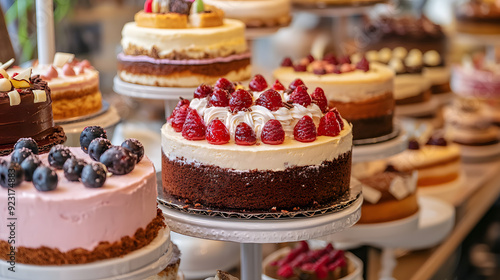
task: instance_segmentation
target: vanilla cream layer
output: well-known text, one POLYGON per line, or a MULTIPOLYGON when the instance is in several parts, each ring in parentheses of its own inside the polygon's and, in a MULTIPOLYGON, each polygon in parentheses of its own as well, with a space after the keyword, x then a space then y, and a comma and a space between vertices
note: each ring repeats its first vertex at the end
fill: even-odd
MULTIPOLYGON (((37 191, 31 182, 24 182, 19 186, 14 188, 16 201, 15 214, 16 220, 16 247, 38 248, 43 246, 58 249, 63 253, 76 248, 92 250, 102 241, 115 242, 126 236, 133 236, 138 228, 145 228, 157 215, 156 197, 157 193, 155 171, 152 162, 145 157, 130 174, 120 176, 116 175, 108 177, 103 187, 95 189, 84 187, 81 182, 70 182, 64 177, 63 170, 56 170, 59 180, 57 190, 46 192, 37 191)), ((7 204, 8 190, 0 187, 0 219, 5 222, 9 218, 7 204)), ((84 160, 89 163, 93 161, 79 148, 69 148, 76 157, 84 160)), ((0 240, 8 240, 9 233, 3 228, 0 232, 0 240)), ((48 167, 47 159, 48 153, 39 156, 44 164, 48 167)))
POLYGON ((458 145, 449 143, 447 146, 426 145, 422 145, 419 150, 407 150, 394 156, 389 159, 389 164, 393 165, 397 170, 404 171, 409 171, 423 168, 455 160, 460 157, 460 151, 458 145))
POLYGON ((188 163, 211 165, 240 171, 259 170, 268 170, 279 171, 296 166, 314 166, 319 165, 325 161, 332 161, 351 150, 352 146, 352 131, 350 125, 344 120, 345 127, 337 137, 319 136, 315 141, 308 143, 304 143, 291 139, 287 137, 284 143, 279 145, 270 145, 262 143, 258 145, 246 146, 237 145, 232 141, 223 145, 215 145, 209 144, 206 140, 196 141, 191 141, 183 138, 181 133, 175 132, 169 123, 165 124, 162 128, 162 150, 166 157, 171 160, 182 160, 188 163))
POLYGON ((225 19, 223 26, 203 28, 169 29, 152 28, 138 27, 135 22, 126 23, 122 31, 122 39, 121 44, 124 50, 130 47, 137 47, 151 52, 154 48, 158 53, 159 57, 163 58, 175 53, 181 53, 193 59, 199 59, 208 57, 222 57, 247 51, 247 45, 245 37, 245 26, 241 21, 229 19, 225 19))
POLYGON ((394 99, 399 100, 404 99, 416 96, 429 89, 430 87, 430 83, 423 75, 415 74, 402 74, 396 76, 394 80, 394 99))
MULTIPOLYGON (((88 89, 99 87, 99 72, 94 69, 88 68, 83 68, 75 67, 76 71, 78 74, 74 76, 65 76, 61 67, 54 67, 58 73, 58 77, 47 80, 47 82, 51 90, 51 94, 53 95, 53 98, 57 98, 57 95, 62 95, 66 92, 71 91, 84 91, 88 89)), ((33 69, 33 75, 41 75, 45 74, 50 66, 38 66, 33 69)))
POLYGON ((423 71, 424 78, 428 79, 432 85, 440 85, 444 84, 449 83, 451 74, 451 71, 449 67, 425 67, 423 71))
POLYGON ((378 63, 371 63, 369 72, 365 72, 360 70, 339 74, 332 74, 318 75, 308 72, 295 72, 292 67, 280 67, 273 72, 274 77, 286 86, 299 77, 307 86, 311 93, 317 86, 323 89, 328 100, 333 100, 343 102, 357 102, 380 96, 393 91, 394 72, 386 66, 378 63))
POLYGON ((224 11, 226 17, 235 19, 244 20, 256 18, 261 19, 268 19, 290 14, 290 0, 204 0, 205 3, 216 6, 224 11))

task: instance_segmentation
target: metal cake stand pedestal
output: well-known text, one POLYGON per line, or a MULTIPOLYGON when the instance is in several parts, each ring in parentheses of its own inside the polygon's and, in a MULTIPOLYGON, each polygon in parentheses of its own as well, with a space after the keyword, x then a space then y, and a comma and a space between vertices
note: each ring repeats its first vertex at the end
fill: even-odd
POLYGON ((240 242, 241 254, 241 280, 253 280, 260 279, 262 272, 262 243, 291 242, 312 239, 338 232, 353 225, 359 220, 362 198, 359 194, 352 204, 340 211, 311 217, 306 217, 258 219, 227 218, 186 213, 160 205, 168 224, 172 231, 182 234, 199 238, 222 241, 240 242))

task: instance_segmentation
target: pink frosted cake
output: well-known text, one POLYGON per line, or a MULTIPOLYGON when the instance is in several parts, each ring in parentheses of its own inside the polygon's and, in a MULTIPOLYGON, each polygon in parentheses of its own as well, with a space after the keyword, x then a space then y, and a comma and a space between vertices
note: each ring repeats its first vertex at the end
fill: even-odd
POLYGON ((480 54, 472 57, 468 56, 464 57, 462 65, 455 65, 452 70, 451 87, 452 91, 455 93, 465 97, 484 98, 500 98, 500 64, 492 63, 487 62, 485 56, 480 54))

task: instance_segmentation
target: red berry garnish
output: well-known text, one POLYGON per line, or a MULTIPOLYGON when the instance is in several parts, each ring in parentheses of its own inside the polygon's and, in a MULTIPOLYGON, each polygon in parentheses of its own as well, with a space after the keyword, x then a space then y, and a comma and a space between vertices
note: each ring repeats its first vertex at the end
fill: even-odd
POLYGON ((208 143, 215 145, 220 145, 228 143, 230 139, 230 135, 228 130, 224 123, 218 119, 213 119, 210 123, 206 130, 206 138, 208 143))
POLYGON ((210 95, 208 103, 209 106, 218 107, 225 107, 229 106, 229 95, 227 91, 223 89, 218 88, 217 87, 211 95, 210 95))
POLYGON ((183 105, 185 105, 189 106, 190 103, 189 100, 181 98, 179 102, 177 104, 169 118, 168 117, 167 121, 172 119, 175 115, 176 111, 180 109, 183 105))
POLYGON ((312 142, 316 140, 316 136, 317 134, 315 125, 311 117, 307 116, 302 117, 297 123, 294 128, 293 134, 295 139, 296 140, 300 142, 312 142))
POLYGON ((190 110, 189 105, 183 105, 178 109, 173 112, 171 117, 169 119, 171 123, 172 126, 176 132, 181 132, 187 116, 190 110))
POLYGON ((361 60, 356 64, 356 68, 361 70, 365 72, 369 71, 370 67, 369 65, 369 61, 367 60, 365 56, 363 56, 361 60))
POLYGON ((217 88, 226 90, 227 92, 231 94, 235 91, 235 87, 234 84, 229 81, 225 78, 222 78, 218 79, 214 87, 217 88))
POLYGON ((319 75, 323 75, 327 73, 325 69, 323 68, 314 68, 313 71, 314 74, 319 75))
POLYGON ((185 120, 184 124, 182 128, 182 135, 185 139, 190 140, 201 140, 205 139, 205 135, 206 129, 205 125, 203 121, 195 109, 191 109, 188 114, 185 120))
POLYGON ((20 73, 16 72, 14 73, 13 73, 12 77, 15 77, 20 73))
POLYGON ((194 93, 194 98, 196 98, 200 99, 209 96, 211 93, 212 95, 213 90, 211 86, 204 84, 200 84, 202 85, 198 86, 194 93))
POLYGON ((291 101, 294 103, 299 104, 305 107, 309 106, 311 103, 311 98, 309 94, 307 92, 307 88, 304 86, 299 86, 293 91, 289 98, 289 101, 291 101))
POLYGON ((315 61, 315 59, 310 53, 307 57, 307 58, 309 61, 309 63, 313 63, 311 62, 315 61))
POLYGON ((275 111, 279 109, 281 107, 283 107, 283 104, 281 96, 279 93, 272 89, 268 89, 260 95, 258 99, 255 102, 256 105, 262 106, 270 110, 271 111, 275 111))
POLYGON ((307 71, 307 67, 308 66, 299 64, 294 66, 293 65, 294 71, 299 72, 305 72, 307 71))
POLYGON ((318 129, 318 136, 332 136, 332 137, 336 136, 340 134, 341 128, 340 124, 336 117, 334 112, 329 112, 323 116, 320 120, 320 123, 318 129))
POLYGON ((339 64, 350 64, 352 63, 349 56, 347 54, 346 56, 342 56, 338 61, 339 64))
POLYGON ((279 268, 277 272, 278 276, 285 278, 290 278, 294 276, 294 272, 293 269, 290 265, 287 264, 279 268))
POLYGON ((255 91, 261 91, 265 90, 268 86, 267 82, 263 76, 259 74, 255 75, 251 81, 250 80, 249 86, 250 90, 255 91))
POLYGON ((234 113, 245 110, 245 109, 250 108, 253 102, 252 96, 246 90, 242 89, 237 89, 233 94, 229 101, 230 111, 234 113))
POLYGON ((408 145, 408 149, 411 150, 419 150, 420 148, 419 142, 413 139, 411 139, 410 141, 409 139, 408 145))
POLYGON ((275 145, 282 144, 284 141, 285 137, 285 133, 281 124, 278 120, 272 119, 265 123, 265 124, 262 130, 261 137, 262 142, 266 144, 275 145))
POLYGON ((302 85, 305 86, 304 82, 300 79, 295 79, 289 86, 290 89, 295 90, 297 87, 302 85))
POLYGON ((152 13, 152 4, 153 0, 146 0, 144 6, 144 12, 148 13, 152 13))
POLYGON ((0 73, 0 78, 4 78, 5 77, 1 74, 0 73))
POLYGON ((318 279, 326 279, 328 275, 328 267, 327 269, 326 265, 323 265, 315 267, 315 273, 318 279))
POLYGON ((333 112, 335 115, 340 125, 341 129, 341 131, 344 127, 344 123, 339 111, 338 112, 337 108, 333 108, 329 110, 331 111, 329 112, 333 112))
POLYGON ((248 146, 256 144, 257 140, 256 135, 253 129, 247 123, 243 122, 242 122, 237 125, 237 126, 235 130, 235 142, 237 145, 241 145, 248 146))
POLYGON ((285 57, 281 63, 281 66, 284 67, 293 67, 293 63, 290 57, 285 57))
POLYGON ((311 95, 312 101, 314 103, 320 108, 323 113, 326 113, 328 110, 328 102, 324 93, 323 89, 319 87, 317 87, 311 95))
POLYGON ((334 54, 329 53, 324 56, 323 60, 329 63, 334 65, 338 64, 338 62, 334 54))
POLYGON ((272 89, 276 90, 276 91, 280 90, 284 90, 286 89, 283 85, 279 80, 276 80, 272 87, 272 89))

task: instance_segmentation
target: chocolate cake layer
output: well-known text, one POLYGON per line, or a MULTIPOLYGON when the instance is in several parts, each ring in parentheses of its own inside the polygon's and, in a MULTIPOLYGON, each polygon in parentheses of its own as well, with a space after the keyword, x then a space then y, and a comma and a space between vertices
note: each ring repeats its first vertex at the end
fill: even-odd
POLYGON ((396 105, 405 105, 419 103, 425 102, 430 100, 431 96, 431 92, 430 89, 428 90, 426 90, 415 96, 410 97, 396 100, 396 105))
POLYGON ((347 152, 333 161, 326 161, 318 166, 291 167, 282 171, 260 170, 241 171, 194 163, 186 163, 181 159, 169 160, 162 151, 162 184, 165 192, 179 199, 187 200, 194 204, 198 203, 204 206, 218 208, 222 210, 254 210, 271 211, 274 207, 278 210, 309 209, 318 208, 322 205, 327 205, 332 203, 349 190, 350 180, 351 152, 347 152))
MULTIPOLYGON (((124 236, 118 241, 112 243, 106 242, 101 242, 92 252, 81 248, 76 248, 67 252, 62 252, 57 249, 44 247, 36 248, 16 247, 16 262, 20 263, 38 265, 56 265, 81 264, 93 262, 122 256, 139 249, 149 244, 152 240, 156 238, 160 229, 165 227, 162 211, 158 209, 156 217, 149 223, 145 229, 141 228, 137 229, 134 236, 124 236)), ((0 240, 0 259, 6 260, 10 251, 10 246, 6 241, 0 240)), ((69 237, 61 234, 61 238, 67 238, 69 237)), ((57 235, 57 229, 54 229, 57 235)))
POLYGON ((432 94, 437 94, 450 93, 451 91, 450 83, 448 81, 447 83, 438 85, 432 85, 430 89, 432 94))
POLYGON ((385 115, 376 117, 357 119, 347 120, 352 123, 353 135, 353 140, 366 139, 370 138, 374 138, 386 135, 392 133, 393 129, 393 113, 385 115))
POLYGON ((186 72, 194 74, 199 74, 209 76, 214 76, 218 77, 226 75, 232 71, 243 69, 250 65, 250 58, 243 58, 245 59, 235 60, 228 62, 218 62, 209 64, 187 65, 161 64, 155 64, 147 62, 131 62, 120 60, 118 62, 118 71, 124 71, 133 74, 141 74, 157 76, 167 76, 173 74, 186 72))

